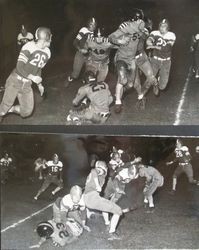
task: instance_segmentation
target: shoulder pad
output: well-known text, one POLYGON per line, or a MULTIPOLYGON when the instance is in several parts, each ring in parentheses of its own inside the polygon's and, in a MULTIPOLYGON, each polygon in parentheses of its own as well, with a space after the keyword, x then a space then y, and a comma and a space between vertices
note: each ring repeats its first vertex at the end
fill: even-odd
POLYGON ((80 29, 79 32, 79 33, 88 34, 86 33, 91 33, 93 32, 89 31, 87 27, 84 27, 80 29))

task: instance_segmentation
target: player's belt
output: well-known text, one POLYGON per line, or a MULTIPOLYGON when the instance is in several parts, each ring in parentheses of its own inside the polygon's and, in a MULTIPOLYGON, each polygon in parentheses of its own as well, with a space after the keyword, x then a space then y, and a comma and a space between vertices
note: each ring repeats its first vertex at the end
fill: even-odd
POLYGON ((104 118, 108 118, 110 114, 110 112, 101 112, 99 113, 98 114, 98 115, 104 118))
POLYGON ((137 59, 143 56, 143 53, 141 53, 137 55, 136 54, 135 59, 137 59))
POLYGON ((25 83, 26 82, 30 82, 30 80, 23 77, 22 77, 16 73, 17 75, 17 79, 24 82, 25 83))
POLYGON ((189 164, 190 163, 179 163, 180 166, 185 166, 189 164))
POLYGON ((171 58, 170 57, 166 58, 162 58, 155 56, 152 57, 155 59, 161 61, 169 61, 171 58))

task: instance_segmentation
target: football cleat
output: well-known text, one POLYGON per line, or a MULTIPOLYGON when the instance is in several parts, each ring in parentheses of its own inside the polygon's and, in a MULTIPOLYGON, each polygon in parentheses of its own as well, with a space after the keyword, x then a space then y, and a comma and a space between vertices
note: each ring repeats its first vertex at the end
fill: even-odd
POLYGON ((146 102, 146 97, 141 98, 143 99, 138 99, 138 101, 137 101, 135 106, 137 110, 145 110, 146 102))
POLYGON ((122 238, 120 237, 119 236, 116 232, 112 232, 114 233, 110 233, 108 239, 110 241, 115 240, 119 240, 122 238))
POLYGON ((114 109, 115 113, 119 114, 120 112, 121 114, 122 108, 122 104, 115 104, 115 108, 114 109))
POLYGON ((146 213, 153 213, 155 210, 155 208, 153 207, 149 207, 146 211, 146 213))

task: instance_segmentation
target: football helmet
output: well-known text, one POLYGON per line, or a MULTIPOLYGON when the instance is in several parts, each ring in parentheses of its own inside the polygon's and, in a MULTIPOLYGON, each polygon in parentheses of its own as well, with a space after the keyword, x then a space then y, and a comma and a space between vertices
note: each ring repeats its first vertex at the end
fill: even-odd
POLYGON ((137 8, 133 10, 133 15, 132 20, 134 21, 138 21, 136 20, 142 19, 143 21, 144 17, 144 13, 142 9, 137 9, 137 8))
POLYGON ((97 26, 97 22, 95 18, 93 17, 91 18, 89 18, 87 24, 88 28, 90 31, 94 31, 95 30, 97 26))
POLYGON ((76 185, 72 187, 71 187, 70 191, 70 195, 72 200, 74 203, 78 203, 80 201, 82 194, 82 188, 80 186, 76 185))
POLYGON ((40 27, 36 30, 35 35, 35 39, 38 40, 43 40, 49 42, 51 42, 52 36, 51 30, 48 28, 44 27, 40 27))
POLYGON ((166 26, 167 30, 169 30, 170 26, 168 19, 164 19, 160 21, 162 22, 159 23, 159 28, 161 28, 161 26, 166 26))
POLYGON ((93 73, 95 72, 89 71, 88 70, 85 74, 84 79, 86 84, 96 83, 97 81, 97 76, 93 73))
POLYGON ((39 223, 36 229, 36 231, 39 236, 39 237, 48 239, 53 234, 54 230, 53 226, 52 225, 52 224, 47 221, 45 221, 40 223, 39 223))
POLYGON ((108 173, 107 172, 107 166, 105 162, 103 161, 97 161, 95 165, 95 167, 97 170, 100 176, 101 175, 108 173))

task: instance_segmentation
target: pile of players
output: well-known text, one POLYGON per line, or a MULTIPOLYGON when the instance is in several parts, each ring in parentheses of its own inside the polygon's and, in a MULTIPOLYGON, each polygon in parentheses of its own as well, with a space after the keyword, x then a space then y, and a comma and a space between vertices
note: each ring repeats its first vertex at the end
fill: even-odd
POLYGON ((157 30, 153 30, 152 21, 145 17, 142 10, 137 9, 130 19, 118 26, 120 27, 106 38, 102 36, 100 29, 96 32, 97 22, 95 18, 89 19, 87 27, 83 27, 79 32, 74 42, 77 51, 75 55, 72 74, 68 77, 67 84, 79 78, 82 69, 85 63, 86 72, 91 74, 97 78, 91 82, 86 81, 87 85, 80 88, 76 97, 73 102, 74 106, 81 104, 85 97, 90 100, 89 110, 83 112, 75 111, 70 111, 68 120, 77 121, 88 120, 94 123, 105 123, 104 114, 107 118, 110 114, 109 108, 114 99, 110 97, 108 86, 103 82, 105 81, 109 70, 110 54, 111 48, 116 50, 114 61, 115 67, 117 74, 117 83, 116 83, 114 104, 116 113, 120 113, 122 109, 123 96, 126 91, 134 87, 138 96, 137 107, 144 109, 146 100, 145 96, 152 85, 155 96, 159 95, 160 90, 165 90, 168 84, 171 62, 172 48, 175 42, 176 38, 175 34, 170 31, 170 25, 168 20, 164 19, 160 21, 159 26, 157 30), (141 85, 141 79, 145 78, 145 82, 141 85), (99 109, 101 102, 105 105, 99 109))
MULTIPOLYGON (((146 181, 143 190, 143 196, 144 206, 148 214, 154 211, 154 204, 153 195, 158 188, 163 186, 164 182, 164 178, 158 170, 151 166, 143 165, 141 157, 136 157, 133 161, 125 162, 121 159, 124 152, 113 147, 108 165, 105 161, 97 160, 90 172, 86 180, 85 186, 82 188, 76 185, 71 188, 70 193, 61 198, 57 198, 53 205, 53 219, 39 223, 36 230, 41 239, 39 243, 34 247, 38 247, 48 239, 52 239, 54 245, 59 246, 63 246, 77 239, 83 232, 85 230, 89 232, 90 228, 86 225, 88 219, 90 219, 93 213, 97 211, 102 214, 107 230, 108 240, 117 240, 121 238, 116 231, 121 215, 131 211, 132 207, 121 208, 118 204, 118 202, 125 193, 125 185, 140 177, 144 177, 146 181)), ((179 163, 173 174, 173 181, 171 194, 174 194, 176 190, 177 180, 180 174, 184 173, 188 176, 189 183, 199 185, 199 181, 196 181, 193 177, 193 169, 191 163, 191 156, 188 147, 183 145, 181 140, 177 140, 175 151, 175 160, 171 162, 167 162, 166 165, 170 165, 175 161, 179 163)), ((199 153, 199 147, 195 148, 199 153)))

